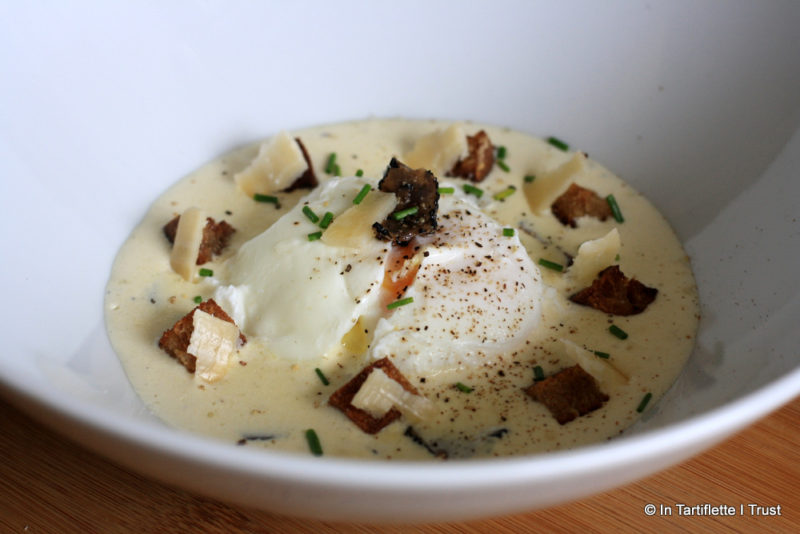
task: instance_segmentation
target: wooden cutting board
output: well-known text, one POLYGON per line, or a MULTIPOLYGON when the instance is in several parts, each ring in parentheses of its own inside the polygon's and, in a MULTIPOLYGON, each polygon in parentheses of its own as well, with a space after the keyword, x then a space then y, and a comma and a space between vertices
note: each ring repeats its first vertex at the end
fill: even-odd
POLYGON ((366 533, 436 533, 613 532, 800 532, 800 430, 800 398, 712 450, 685 463, 631 485, 578 501, 541 511, 481 521, 418 526, 369 526, 302 520, 224 504, 155 482, 130 472, 70 442, 0 400, 0 454, 0 533, 162 533, 316 533, 343 532, 366 533), (733 507, 733 515, 711 516, 713 506, 733 507), (655 505, 656 515, 650 516, 644 511, 649 504, 655 505), (776 515, 751 515, 759 511, 776 515), (694 510, 703 515, 685 515, 694 510))

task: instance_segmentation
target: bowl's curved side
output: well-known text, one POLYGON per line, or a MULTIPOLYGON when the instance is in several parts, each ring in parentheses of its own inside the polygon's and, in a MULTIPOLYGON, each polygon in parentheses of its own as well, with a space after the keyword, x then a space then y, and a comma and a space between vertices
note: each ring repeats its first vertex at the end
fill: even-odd
POLYGON ((474 519, 536 509, 576 499, 647 476, 706 449, 800 394, 800 368, 788 375, 735 402, 671 427, 580 449, 530 457, 446 463, 373 463, 248 450, 170 429, 148 422, 119 419, 111 410, 66 399, 57 394, 44 398, 20 385, 5 384, 0 391, 23 410, 73 440, 130 469, 160 480, 210 497, 288 515, 334 521, 412 523, 474 519))

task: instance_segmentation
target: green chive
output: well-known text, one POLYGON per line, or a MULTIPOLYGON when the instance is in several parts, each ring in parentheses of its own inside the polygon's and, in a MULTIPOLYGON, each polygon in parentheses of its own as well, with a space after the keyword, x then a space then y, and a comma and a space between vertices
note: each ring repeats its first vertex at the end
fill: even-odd
POLYGON ((335 176, 341 176, 341 169, 339 165, 338 164, 334 164, 333 166, 332 173, 335 176))
POLYGON ((608 359, 610 358, 610 354, 605 352, 599 351, 593 351, 594 354, 599 357, 604 359, 608 359))
POLYGON ((499 158, 496 162, 497 166, 501 168, 504 172, 510 172, 510 167, 506 164, 504 160, 500 159, 499 158))
POLYGON ((406 217, 412 215, 416 214, 418 211, 418 207, 414 206, 414 207, 409 208, 395 212, 390 216, 396 220, 401 220, 406 217))
POLYGON ((564 266, 558 263, 547 260, 543 258, 538 259, 538 264, 542 266, 555 271, 562 272, 564 268, 564 266))
POLYGON ((507 150, 505 146, 499 146, 497 149, 497 158, 503 160, 506 156, 506 154, 507 150))
POLYGON ((302 211, 306 216, 312 223, 317 223, 319 220, 319 218, 313 211, 310 207, 306 205, 307 206, 303 206, 302 211))
POLYGON ((389 310, 393 309, 409 304, 413 302, 413 297, 409 297, 395 301, 391 303, 386 306, 389 310))
POLYGON ((455 188, 451 187, 439 187, 437 191, 441 194, 452 194, 455 192, 455 188))
POLYGON ((333 152, 329 155, 325 169, 326 174, 333 174, 334 170, 334 166, 336 165, 336 154, 337 153, 333 152))
POLYGON ((463 187, 464 192, 468 194, 472 194, 479 198, 483 195, 483 190, 477 187, 473 186, 469 184, 464 184, 463 187))
POLYGON ((503 236, 507 237, 511 237, 515 235, 515 231, 514 228, 503 228, 503 236))
POLYGON ((323 453, 319 438, 316 433, 313 429, 309 429, 305 431, 305 436, 308 443, 309 448, 311 452, 314 456, 322 456, 323 453))
POLYGON ((612 334, 616 337, 622 340, 626 339, 628 336, 628 334, 620 328, 613 324, 609 327, 610 334, 611 333, 612 334))
POLYGON ((464 393, 471 393, 474 389, 460 382, 457 382, 454 386, 464 393))
POLYGON ((199 276, 204 277, 210 277, 214 275, 213 270, 206 268, 200 268, 198 272, 199 276))
POLYGON ((516 190, 515 186, 512 185, 507 188, 493 195, 493 198, 496 200, 502 201, 512 195, 516 190))
POLYGON ((557 148, 563 151, 567 151, 569 149, 569 145, 563 141, 555 137, 550 136, 547 140, 548 143, 557 148))
POLYGON ((527 175, 524 177, 524 181, 527 183, 531 183, 535 180, 536 176, 534 175, 527 175))
POLYGON ((308 233, 307 237, 309 241, 315 241, 320 239, 322 235, 322 231, 316 231, 318 232, 308 233))
POLYGON ((360 191, 353 200, 353 204, 360 204, 366 196, 370 191, 371 190, 371 186, 369 184, 365 184, 360 191))
POLYGON ((364 171, 362 169, 358 169, 355 174, 356 177, 362 177, 364 175, 364 171))
POLYGON ((320 228, 326 229, 330 224, 333 220, 334 216, 332 212, 326 212, 322 218, 319 224, 320 228))
POLYGON ((265 203, 271 203, 276 205, 276 207, 280 207, 279 201, 278 197, 270 195, 255 193, 253 197, 255 201, 265 203))
POLYGON ((533 368, 534 376, 534 381, 536 382, 544 380, 545 378, 544 372, 541 366, 538 365, 533 368))
POLYGON ((328 386, 330 382, 324 374, 319 368, 315 368, 315 372, 319 378, 323 385, 328 386))
POLYGON ((642 413, 651 399, 652 397, 652 393, 648 392, 649 393, 645 394, 641 401, 636 410, 638 413, 642 413))
POLYGON ((615 220, 619 223, 625 222, 621 213, 621 211, 613 195, 614 194, 610 194, 605 198, 611 210, 615 220))
POLYGON ((616 262, 619 262, 620 260, 620 254, 616 254, 615 259, 616 262))
POLYGON ((198 304, 202 303, 203 299, 202 296, 198 295, 193 298, 193 301, 198 304))

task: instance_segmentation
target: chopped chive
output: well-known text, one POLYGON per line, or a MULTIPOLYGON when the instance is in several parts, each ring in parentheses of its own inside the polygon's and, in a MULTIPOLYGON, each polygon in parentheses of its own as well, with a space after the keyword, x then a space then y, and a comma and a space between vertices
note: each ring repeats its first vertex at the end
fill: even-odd
POLYGON ((358 169, 355 174, 356 177, 362 177, 364 175, 364 171, 362 169, 358 169))
POLYGON ((652 397, 652 392, 647 392, 649 393, 645 394, 641 401, 636 410, 638 413, 642 413, 651 399, 652 397))
POLYGON ((393 309, 409 304, 413 302, 413 297, 408 297, 403 299, 397 300, 391 303, 386 306, 389 310, 393 309))
POLYGON ((306 205, 307 206, 303 206, 302 211, 305 216, 313 223, 317 223, 319 220, 319 218, 313 211, 310 207, 306 205))
POLYGON ((621 213, 621 211, 613 195, 614 194, 610 194, 605 198, 611 210, 615 220, 620 223, 624 222, 624 219, 621 213))
POLYGON ((593 351, 594 354, 599 357, 604 359, 608 359, 610 358, 610 354, 605 352, 599 351, 593 351))
POLYGON ((319 368, 315 368, 315 372, 319 378, 323 385, 327 386, 330 382, 324 374, 319 368))
POLYGON ((505 162, 503 159, 497 159, 496 162, 497 166, 501 168, 504 172, 510 172, 510 168, 505 162))
POLYGON ((483 195, 483 190, 477 187, 473 186, 469 184, 464 184, 463 187, 464 192, 468 194, 472 194, 479 198, 483 195))
POLYGON ((202 296, 198 295, 193 298, 193 301, 198 304, 202 303, 203 299, 202 296))
POLYGON ((305 435, 309 448, 311 452, 314 456, 322 456, 323 453, 319 438, 316 433, 313 429, 309 429, 305 431, 305 435))
POLYGON ((534 381, 536 382, 544 380, 545 378, 544 372, 541 366, 538 365, 533 368, 534 376, 534 381))
POLYGON ((557 148, 563 151, 567 151, 569 149, 569 145, 563 141, 555 137, 552 136, 547 139, 548 143, 557 148))
POLYGON ((564 266, 558 263, 547 260, 543 258, 538 259, 538 264, 542 266, 555 271, 562 272, 564 268, 564 266))
POLYGON ((334 176, 341 176, 341 169, 339 165, 338 164, 334 164, 332 169, 332 173, 330 173, 334 176))
POLYGON ((503 230, 502 232, 504 237, 511 237, 515 235, 515 231, 514 228, 503 228, 503 230))
POLYGON ((408 216, 416 214, 418 211, 418 207, 414 206, 406 209, 395 212, 390 216, 396 220, 401 220, 408 216))
POLYGON ((616 337, 622 340, 626 339, 628 336, 628 334, 620 328, 613 324, 609 327, 610 334, 611 333, 612 334, 616 337))
POLYGON ((319 223, 320 228, 326 229, 330 224, 333 220, 334 216, 332 212, 326 212, 322 218, 319 223))
POLYGON ((507 188, 493 195, 493 198, 496 200, 502 201, 512 195, 516 190, 515 186, 512 185, 507 188))
POLYGON ((309 241, 315 241, 320 239, 322 235, 322 231, 316 231, 318 232, 308 233, 307 237, 309 241))
POLYGON ((333 174, 334 168, 336 164, 336 154, 337 153, 333 152, 329 155, 325 169, 326 174, 333 174))
POLYGON ((438 189, 438 193, 443 194, 452 194, 456 191, 454 187, 439 187, 438 189))
POLYGON ((499 146, 497 149, 497 158, 500 159, 505 159, 507 150, 505 146, 499 146))
POLYGON ((535 180, 536 176, 534 175, 527 175, 524 177, 524 181, 527 183, 531 183, 535 180))
POLYGON ((353 204, 360 204, 366 196, 370 191, 371 190, 371 186, 369 184, 365 184, 360 191, 353 200, 353 204))
POLYGON ((213 270, 206 268, 200 268, 198 272, 199 276, 204 277, 210 277, 214 275, 213 270))
POLYGON ((620 260, 620 254, 616 254, 615 259, 616 262, 619 262, 620 260))
POLYGON ((464 393, 471 393, 474 389, 460 382, 457 382, 454 386, 464 393))
POLYGON ((258 193, 254 193, 253 197, 255 201, 265 203, 271 203, 276 205, 276 207, 280 207, 278 197, 271 195, 262 194, 258 193))

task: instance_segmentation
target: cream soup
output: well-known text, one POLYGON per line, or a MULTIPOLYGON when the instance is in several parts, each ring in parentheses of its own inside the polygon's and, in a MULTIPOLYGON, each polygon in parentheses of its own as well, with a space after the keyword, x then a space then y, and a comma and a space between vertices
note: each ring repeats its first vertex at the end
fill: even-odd
POLYGON ((447 122, 373 119, 292 131, 304 143, 320 184, 316 189, 271 193, 278 202, 258 202, 235 181, 259 153, 258 144, 235 150, 180 180, 155 201, 118 253, 107 287, 104 312, 109 336, 132 384, 149 408, 170 425, 251 447, 309 453, 307 430, 314 429, 324 455, 382 459, 432 459, 519 455, 574 447, 607 439, 620 433, 656 402, 672 384, 692 350, 699 317, 697 292, 688 258, 667 222, 647 200, 601 165, 579 153, 517 131, 465 122, 458 125, 468 136, 484 129, 501 156, 483 181, 476 183, 436 171, 440 193, 437 232, 419 240, 416 277, 392 309, 376 287, 392 254, 392 245, 374 238, 359 248, 337 247, 308 235, 324 231, 303 212, 304 206, 320 217, 329 210, 338 219, 365 184, 376 187, 392 157, 410 157, 426 135, 451 131, 447 122), (371 362, 387 357, 429 404, 421 418, 404 415, 375 434, 366 434, 327 399, 371 362), (203 300, 213 298, 234 320, 248 338, 215 380, 202 380, 158 347, 159 337, 203 300), (204 275, 185 280, 170 265, 171 246, 163 231, 164 224, 193 206, 236 229, 226 249, 202 266, 204 275), (525 388, 576 363, 594 377, 607 402, 562 426, 547 407, 525 393, 525 388), (642 313, 620 317, 569 301, 569 297, 591 283, 598 271, 611 265, 659 292, 642 313), (574 228, 557 220, 549 205, 573 182, 604 197, 612 194, 623 217, 579 217, 574 228), (339 177, 326 171, 335 152, 339 177), (610 331, 612 325, 628 335, 624 340, 610 331))

